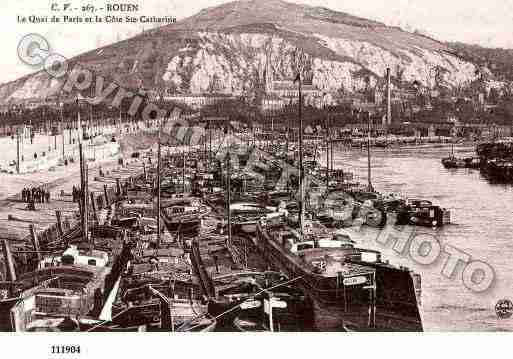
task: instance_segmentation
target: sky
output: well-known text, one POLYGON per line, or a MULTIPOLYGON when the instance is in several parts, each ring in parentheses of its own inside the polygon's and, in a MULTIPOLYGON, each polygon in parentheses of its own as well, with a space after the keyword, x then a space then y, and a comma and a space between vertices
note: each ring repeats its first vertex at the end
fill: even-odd
MULTIPOLYGON (((512 26, 513 22, 513 0, 330 0, 294 0, 293 2, 325 7, 362 17, 379 21, 392 26, 399 26, 408 31, 418 29, 442 41, 460 41, 490 47, 500 47, 513 48, 512 26)), ((133 36, 150 26, 141 24, 62 24, 41 23, 37 24, 19 23, 17 17, 34 15, 39 16, 52 15, 51 4, 55 3, 62 7, 66 3, 70 3, 74 6, 92 4, 98 7, 104 7, 106 3, 114 3, 114 1, 96 0, 81 1, 73 0, 2 0, 2 11, 0 15, 0 27, 3 50, 0 59, 0 83, 14 80, 35 70, 20 61, 17 55, 17 45, 24 35, 31 33, 41 34, 49 41, 52 50, 68 58, 110 43, 133 36)), ((204 8, 219 5, 227 0, 123 0, 118 3, 139 4, 139 12, 134 15, 174 17, 178 20, 193 15, 204 8)))

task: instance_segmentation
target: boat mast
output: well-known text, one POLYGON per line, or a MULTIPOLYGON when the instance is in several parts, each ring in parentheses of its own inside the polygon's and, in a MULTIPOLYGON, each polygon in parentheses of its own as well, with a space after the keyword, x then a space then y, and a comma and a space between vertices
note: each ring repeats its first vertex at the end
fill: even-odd
POLYGON ((299 173, 300 171, 299 181, 300 193, 299 224, 301 236, 303 236, 304 214, 304 194, 303 183, 304 179, 303 177, 304 173, 303 168, 303 130, 302 107, 302 84, 301 73, 298 73, 296 80, 298 81, 298 96, 299 94, 298 103, 299 129, 299 173))
POLYGON ((77 131, 78 143, 80 144, 82 139, 81 138, 83 135, 83 130, 81 122, 80 111, 80 106, 78 96, 76 101, 77 105, 77 131))
POLYGON ((87 175, 88 177, 87 170, 87 164, 85 161, 83 150, 83 146, 81 142, 79 142, 79 153, 80 163, 81 185, 81 197, 82 195, 81 202, 81 223, 82 227, 83 235, 86 241, 89 242, 88 225, 88 190, 87 188, 88 184, 87 175))
POLYGON ((61 123, 62 141, 62 157, 64 162, 65 154, 65 143, 64 134, 65 132, 64 127, 63 108, 64 105, 61 101, 60 106, 61 123))
POLYGON ((368 172, 368 191, 370 192, 374 192, 371 179, 371 114, 369 110, 368 115, 368 133, 367 148, 367 152, 368 172))
MULTIPOLYGON (((275 140, 274 123, 274 115, 275 117, 274 110, 274 105, 272 105, 271 110, 271 144, 273 145, 275 144, 275 140)), ((272 149, 271 150, 272 152, 272 149)))
POLYGON ((227 127, 227 134, 228 142, 227 147, 228 145, 227 158, 227 199, 228 221, 228 242, 230 246, 232 243, 232 238, 231 221, 232 223, 231 214, 231 167, 230 144, 230 140, 229 127, 227 127))
POLYGON ((286 170, 286 185, 287 193, 289 193, 289 174, 288 170, 289 164, 289 141, 290 127, 287 126, 285 135, 286 137, 286 148, 285 152, 286 170))
POLYGON ((6 269, 7 278, 6 279, 10 282, 9 285, 9 296, 14 296, 14 283, 17 279, 15 270, 14 263, 10 247, 10 245, 7 239, 3 239, 2 244, 6 269))
POLYGON ((18 127, 16 127, 16 134, 17 148, 17 152, 16 171, 18 175, 20 172, 20 132, 18 127))
POLYGON ((185 147, 183 150, 183 155, 182 172, 182 193, 185 194, 185 174, 186 160, 185 147))
POLYGON ((120 136, 122 133, 122 110, 121 106, 122 108, 122 103, 120 103, 119 112, 119 114, 118 129, 120 136))
POLYGON ((388 126, 391 125, 391 75, 390 68, 387 68, 386 71, 387 81, 386 85, 387 99, 387 113, 385 129, 385 137, 386 139, 385 144, 388 145, 388 126))
POLYGON ((158 122, 158 138, 157 161, 157 248, 159 248, 161 243, 161 212, 160 214, 161 206, 161 120, 159 117, 158 122))
POLYGON ((212 127, 213 125, 211 121, 209 120, 208 124, 209 134, 209 154, 208 158, 209 160, 208 164, 208 168, 211 169, 212 155, 212 127))
MULTIPOLYGON (((333 173, 334 169, 334 164, 333 147, 333 142, 332 135, 330 132, 330 138, 329 142, 330 146, 330 173, 333 173)), ((331 125, 331 120, 330 123, 331 125)))
POLYGON ((329 166, 330 162, 329 157, 330 154, 329 149, 329 130, 330 122, 329 124, 330 119, 328 114, 326 128, 326 191, 328 191, 329 185, 329 178, 330 173, 329 166))

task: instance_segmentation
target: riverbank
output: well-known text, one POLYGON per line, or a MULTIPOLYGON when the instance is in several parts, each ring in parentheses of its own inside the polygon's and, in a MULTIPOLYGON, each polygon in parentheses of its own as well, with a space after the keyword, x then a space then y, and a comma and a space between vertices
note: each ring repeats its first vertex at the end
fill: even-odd
MULTIPOLYGON (((63 218, 73 219, 78 211, 78 204, 73 202, 71 194, 74 186, 79 186, 80 180, 80 170, 78 161, 65 166, 59 166, 53 171, 42 170, 29 174, 16 175, 12 174, 0 173, 0 236, 14 241, 24 241, 30 233, 30 224, 39 232, 44 231, 56 223, 56 211, 60 210, 63 214, 63 218), (50 203, 37 203, 35 212, 27 209, 27 203, 23 202, 21 196, 21 189, 41 186, 50 192, 50 203)), ((116 190, 117 180, 122 184, 130 178, 143 173, 142 159, 130 158, 131 152, 149 148, 155 141, 150 137, 136 134, 134 135, 126 135, 119 139, 121 150, 117 156, 95 161, 89 161, 89 169, 88 174, 90 191, 95 197, 104 195, 106 185, 108 191, 116 190), (119 164, 119 158, 123 159, 124 165, 119 164), (100 174, 100 168, 103 175, 100 174)))

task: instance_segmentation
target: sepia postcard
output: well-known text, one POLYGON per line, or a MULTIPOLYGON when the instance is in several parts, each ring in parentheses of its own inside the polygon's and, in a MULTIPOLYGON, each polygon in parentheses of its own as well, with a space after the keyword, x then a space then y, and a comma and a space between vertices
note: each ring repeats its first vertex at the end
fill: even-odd
MULTIPOLYGON (((204 337, 183 332, 225 332, 206 336, 203 355, 210 355, 209 348, 243 331, 254 334, 249 338, 272 338, 295 331, 286 343, 297 347, 298 338, 362 338, 364 348, 376 332, 505 332, 513 330, 513 76, 513 4, 507 1, 333 0, 129 0, 120 3, 107 0, 4 0, 1 6, 3 56, 0 67, 0 341, 8 347, 12 332, 41 332, 29 338, 49 338, 41 355, 53 358, 97 357, 79 345, 79 338, 114 338, 113 347, 136 346, 138 338, 156 338, 165 346, 177 338, 195 338, 187 345, 202 347, 204 337), (65 340, 71 332, 85 333, 65 340), (364 337, 346 332, 365 332, 364 337)), ((241 347, 238 357, 259 343, 241 347)), ((329 341, 321 346, 335 351, 329 341)))

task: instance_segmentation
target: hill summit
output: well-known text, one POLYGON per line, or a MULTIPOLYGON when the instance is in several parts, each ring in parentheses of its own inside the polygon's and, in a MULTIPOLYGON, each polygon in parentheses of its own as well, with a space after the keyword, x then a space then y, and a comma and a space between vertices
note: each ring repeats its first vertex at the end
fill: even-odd
MULTIPOLYGON (((252 96, 261 88, 271 72, 273 80, 293 79, 300 60, 313 85, 321 91, 351 93, 370 86, 376 86, 382 79, 387 68, 391 69, 393 77, 404 82, 417 82, 429 88, 441 81, 448 87, 464 86, 476 77, 476 66, 458 57, 444 44, 428 37, 326 8, 300 5, 279 0, 253 0, 231 2, 202 10, 198 14, 111 45, 82 54, 68 61, 72 64, 79 63, 128 87, 152 89, 169 93, 219 93, 252 96)), ((52 96, 58 93, 62 84, 42 71, 0 86, 0 100, 4 102, 52 96)))

